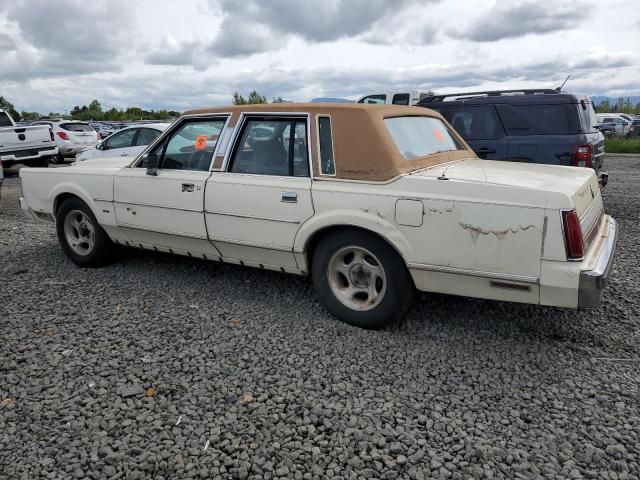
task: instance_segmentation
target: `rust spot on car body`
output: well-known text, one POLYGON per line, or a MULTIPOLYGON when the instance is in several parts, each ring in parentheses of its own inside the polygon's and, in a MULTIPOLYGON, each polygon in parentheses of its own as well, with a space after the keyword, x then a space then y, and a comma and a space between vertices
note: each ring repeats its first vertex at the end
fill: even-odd
POLYGON ((526 231, 532 228, 536 229, 535 225, 531 225, 523 226, 522 225, 510 227, 503 230, 499 230, 487 229, 477 226, 460 222, 459 225, 464 229, 470 231, 472 238, 473 243, 476 243, 480 235, 494 235, 500 240, 504 239, 509 233, 516 234, 523 231, 526 231))

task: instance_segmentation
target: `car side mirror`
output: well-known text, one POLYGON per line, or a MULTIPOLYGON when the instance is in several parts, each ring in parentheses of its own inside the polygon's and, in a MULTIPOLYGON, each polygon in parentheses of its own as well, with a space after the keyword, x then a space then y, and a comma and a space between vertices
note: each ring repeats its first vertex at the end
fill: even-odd
POLYGON ((146 164, 147 168, 146 175, 157 176, 158 174, 158 158, 157 154, 153 153, 146 153, 143 158, 146 164))

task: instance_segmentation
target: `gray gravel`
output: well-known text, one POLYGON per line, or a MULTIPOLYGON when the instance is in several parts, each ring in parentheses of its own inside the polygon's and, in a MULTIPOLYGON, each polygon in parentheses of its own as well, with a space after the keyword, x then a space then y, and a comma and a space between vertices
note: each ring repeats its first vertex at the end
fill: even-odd
POLYGON ((15 207, 18 179, 10 177, 3 188, 0 217, 0 478, 239 478, 347 479, 364 478, 575 478, 624 479, 640 477, 639 324, 640 157, 608 158, 611 183, 605 192, 607 209, 620 221, 619 257, 601 310, 580 312, 426 294, 402 325, 375 333, 349 327, 331 318, 315 301, 309 281, 297 277, 138 251, 114 266, 96 270, 78 269, 63 257, 51 226, 26 221, 15 207))

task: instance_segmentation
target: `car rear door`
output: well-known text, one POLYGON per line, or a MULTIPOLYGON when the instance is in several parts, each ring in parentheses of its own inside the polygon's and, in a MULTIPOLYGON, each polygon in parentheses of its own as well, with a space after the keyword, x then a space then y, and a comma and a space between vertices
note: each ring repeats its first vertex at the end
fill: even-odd
POLYGON ((227 157, 227 166, 220 171, 214 171, 207 183, 205 197, 206 226, 210 239, 226 259, 259 267, 297 270, 293 249, 295 236, 301 225, 314 214, 311 196, 311 185, 309 155, 308 115, 246 115, 240 119, 236 139, 227 157))
POLYGON ((494 160, 508 159, 509 141, 496 110, 493 105, 463 105, 456 106, 452 105, 446 107, 445 117, 453 127, 465 140, 480 158, 494 160))

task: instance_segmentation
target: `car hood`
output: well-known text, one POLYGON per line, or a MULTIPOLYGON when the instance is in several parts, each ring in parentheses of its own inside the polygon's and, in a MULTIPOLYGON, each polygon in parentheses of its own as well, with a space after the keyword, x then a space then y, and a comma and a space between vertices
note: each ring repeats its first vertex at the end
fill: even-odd
MULTIPOLYGON (((559 197, 569 197, 578 212, 585 210, 599 191, 599 186, 597 178, 593 169, 573 167, 475 159, 469 159, 450 163, 418 172, 417 175, 428 177, 445 177, 450 180, 476 183, 481 184, 489 184, 533 190, 544 191, 550 194, 548 198, 559 197)), ((555 205, 562 207, 571 205, 555 205)))

